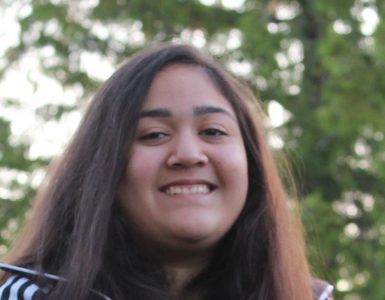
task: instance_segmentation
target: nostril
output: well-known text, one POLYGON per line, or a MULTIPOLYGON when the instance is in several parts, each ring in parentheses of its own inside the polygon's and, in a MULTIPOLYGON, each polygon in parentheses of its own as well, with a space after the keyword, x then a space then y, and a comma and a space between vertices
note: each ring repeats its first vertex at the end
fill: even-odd
POLYGON ((202 161, 199 161, 197 164, 197 166, 203 167, 202 166, 206 165, 206 162, 202 161))
POLYGON ((197 154, 180 153, 171 154, 167 161, 168 166, 173 167, 192 167, 197 166, 201 167, 207 164, 208 160, 207 156, 204 154, 197 153, 197 154))

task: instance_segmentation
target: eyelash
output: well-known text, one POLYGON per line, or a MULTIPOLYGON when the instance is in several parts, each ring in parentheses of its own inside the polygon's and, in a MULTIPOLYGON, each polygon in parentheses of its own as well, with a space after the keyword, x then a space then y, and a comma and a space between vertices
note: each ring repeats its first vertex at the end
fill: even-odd
POLYGON ((219 129, 215 128, 208 128, 204 130, 200 133, 206 136, 214 137, 225 136, 227 135, 226 132, 223 131, 219 129))
MULTIPOLYGON (((169 136, 169 134, 162 132, 154 131, 156 132, 151 132, 139 137, 139 140, 144 141, 156 141, 169 136)), ((227 133, 222 130, 215 128, 208 128, 203 130, 198 134, 208 137, 214 138, 218 138, 222 136, 227 136, 227 133)))
POLYGON ((163 132, 151 132, 149 133, 144 135, 139 138, 139 139, 144 141, 149 140, 158 140, 164 137, 168 136, 170 135, 163 132))

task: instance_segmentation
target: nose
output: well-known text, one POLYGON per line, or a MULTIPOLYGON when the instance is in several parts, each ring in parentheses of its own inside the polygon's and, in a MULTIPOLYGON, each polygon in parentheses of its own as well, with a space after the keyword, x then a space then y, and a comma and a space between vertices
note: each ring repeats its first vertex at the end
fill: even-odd
POLYGON ((198 166, 199 167, 206 165, 208 161, 208 158, 204 150, 203 141, 198 138, 200 137, 193 134, 183 134, 183 136, 176 137, 172 147, 171 152, 167 160, 167 164, 169 167, 186 168, 198 166))

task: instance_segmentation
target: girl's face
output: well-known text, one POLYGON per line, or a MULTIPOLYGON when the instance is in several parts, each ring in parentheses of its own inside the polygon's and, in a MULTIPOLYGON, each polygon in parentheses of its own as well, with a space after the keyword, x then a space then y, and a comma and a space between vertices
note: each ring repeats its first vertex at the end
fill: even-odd
POLYGON ((157 74, 146 98, 139 122, 135 141, 129 155, 129 162, 121 182, 118 194, 120 205, 138 239, 148 246, 164 249, 211 249, 221 239, 234 223, 244 206, 248 187, 247 158, 242 137, 235 114, 230 104, 218 90, 202 68, 194 66, 176 64, 167 67, 157 74))

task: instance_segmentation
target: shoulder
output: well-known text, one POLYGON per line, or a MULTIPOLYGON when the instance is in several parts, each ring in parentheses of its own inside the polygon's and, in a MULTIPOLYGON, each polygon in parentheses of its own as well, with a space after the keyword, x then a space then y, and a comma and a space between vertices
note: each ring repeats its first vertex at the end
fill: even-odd
POLYGON ((0 300, 37 300, 44 299, 49 291, 49 285, 43 286, 37 283, 36 277, 34 273, 35 271, 10 265, 6 264, 0 263, 0 268, 8 274, 8 276, 5 280, 0 286, 0 300))
POLYGON ((314 297, 314 300, 332 300, 332 294, 334 287, 326 281, 318 279, 312 279, 312 289, 314 297))

